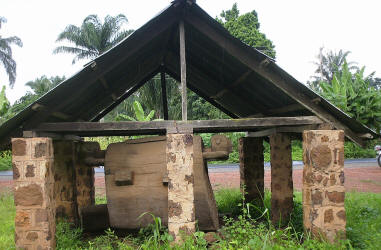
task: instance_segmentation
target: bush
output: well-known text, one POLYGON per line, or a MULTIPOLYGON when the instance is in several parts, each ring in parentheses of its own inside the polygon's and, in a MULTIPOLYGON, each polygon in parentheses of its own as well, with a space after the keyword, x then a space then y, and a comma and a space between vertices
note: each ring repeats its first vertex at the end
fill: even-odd
POLYGON ((12 158, 11 151, 9 150, 5 151, 0 151, 0 171, 7 171, 12 169, 12 158))

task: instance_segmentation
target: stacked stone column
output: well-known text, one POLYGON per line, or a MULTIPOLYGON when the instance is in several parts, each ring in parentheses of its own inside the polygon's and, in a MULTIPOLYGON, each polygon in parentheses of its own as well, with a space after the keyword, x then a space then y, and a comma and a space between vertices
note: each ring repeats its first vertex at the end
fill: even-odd
POLYGON ((182 234, 186 235, 195 232, 195 217, 194 194, 193 156, 193 134, 189 133, 190 134, 167 134, 167 142, 166 153, 167 161, 168 183, 168 225, 169 233, 173 236, 175 241, 177 242, 181 241, 181 236, 182 234))
POLYGON ((263 143, 263 138, 245 137, 239 138, 240 171, 240 186, 244 188, 245 196, 245 201, 255 203, 259 205, 262 203, 264 195, 264 166, 263 143))
POLYGON ((14 199, 16 208, 15 227, 15 241, 17 249, 55 249, 55 202, 53 197, 54 185, 54 179, 52 171, 54 155, 52 141, 50 138, 14 138, 12 141, 12 154, 14 178, 14 199))
POLYGON ((344 132, 335 130, 315 130, 311 131, 305 131, 303 134, 304 167, 303 172, 303 202, 304 226, 307 231, 311 232, 313 236, 331 241, 332 242, 339 238, 345 238, 346 217, 344 205, 345 192, 344 183, 344 132))
POLYGON ((292 167, 292 153, 290 137, 287 134, 277 133, 270 136, 270 146, 271 168, 271 207, 272 223, 277 226, 280 225, 280 226, 285 225, 289 221, 290 215, 293 209, 293 190, 292 167))

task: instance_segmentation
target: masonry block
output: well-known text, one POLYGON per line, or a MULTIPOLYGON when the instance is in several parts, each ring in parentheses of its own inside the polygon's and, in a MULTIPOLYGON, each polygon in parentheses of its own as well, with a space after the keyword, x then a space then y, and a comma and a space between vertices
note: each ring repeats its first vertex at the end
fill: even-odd
POLYGON ((15 243, 17 249, 55 249, 55 210, 54 187, 54 177, 53 173, 54 153, 52 140, 49 138, 12 138, 12 161, 14 172, 14 199, 16 208, 15 225, 15 243))
POLYGON ((240 186, 245 188, 245 200, 248 202, 252 202, 261 205, 263 200, 264 194, 264 167, 263 142, 263 138, 244 137, 239 139, 240 170, 240 186))
POLYGON ((338 239, 345 238, 346 217, 344 203, 345 196, 344 179, 344 132, 340 130, 313 130, 303 132, 303 158, 304 162, 303 177, 303 210, 304 226, 307 231, 311 232, 313 236, 333 242, 338 239))
POLYGON ((181 232, 188 234, 195 232, 195 214, 194 191, 193 159, 193 134, 167 134, 167 147, 166 147, 168 179, 168 226, 169 232, 174 238, 176 242, 181 241, 181 232))
POLYGON ((284 225, 288 223, 293 207, 293 190, 292 167, 292 158, 291 141, 288 135, 280 133, 277 133, 270 136, 270 147, 271 169, 271 209, 272 221, 274 225, 284 225))

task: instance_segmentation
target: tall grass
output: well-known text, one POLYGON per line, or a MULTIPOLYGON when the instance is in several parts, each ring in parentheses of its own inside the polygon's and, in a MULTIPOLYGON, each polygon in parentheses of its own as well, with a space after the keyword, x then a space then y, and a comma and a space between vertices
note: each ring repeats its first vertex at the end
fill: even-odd
POLYGON ((6 192, 0 192, 0 249, 15 249, 14 242, 14 232, 15 230, 14 225, 15 211, 13 197, 9 191, 4 191, 6 192))

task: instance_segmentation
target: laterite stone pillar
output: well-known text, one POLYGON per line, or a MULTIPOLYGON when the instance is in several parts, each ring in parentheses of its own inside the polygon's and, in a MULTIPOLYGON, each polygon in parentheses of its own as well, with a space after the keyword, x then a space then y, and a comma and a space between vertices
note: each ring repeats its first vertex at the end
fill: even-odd
POLYGON ((63 141, 54 141, 54 156, 55 160, 54 165, 54 177, 55 181, 54 186, 54 190, 56 205, 56 219, 65 219, 78 225, 81 208, 94 204, 95 199, 94 194, 94 170, 92 166, 88 166, 84 163, 84 159, 90 154, 100 150, 99 144, 96 142, 85 142, 63 141))
POLYGON ((311 232, 313 236, 331 241, 332 242, 339 238, 345 238, 346 218, 344 203, 345 194, 344 181, 344 132, 340 130, 313 130, 303 132, 303 156, 304 160, 303 179, 303 219, 305 230, 311 232))
POLYGON ((77 207, 75 200, 75 169, 74 165, 75 143, 72 141, 53 141, 54 151, 54 195, 56 207, 56 219, 64 219, 70 222, 77 223, 78 219, 77 207))
POLYGON ((240 170, 240 186, 245 188, 245 200, 248 202, 252 202, 257 204, 261 204, 264 196, 264 166, 263 143, 263 138, 247 137, 243 137, 239 139, 240 170))
POLYGON ((193 133, 187 134, 167 134, 167 145, 166 150, 168 178, 168 226, 169 232, 174 238, 176 242, 181 241, 181 234, 190 234, 195 232, 195 216, 194 193, 193 157, 193 133))
POLYGON ((55 249, 55 202, 53 197, 54 185, 54 179, 52 171, 54 158, 53 146, 51 138, 12 138, 12 152, 14 188, 14 199, 16 208, 15 227, 15 239, 16 249, 55 249))
POLYGON ((271 168, 271 205, 272 223, 277 226, 280 225, 285 225, 289 221, 290 215, 293 209, 293 190, 292 167, 292 153, 290 137, 287 134, 277 133, 270 136, 270 146, 271 168))

